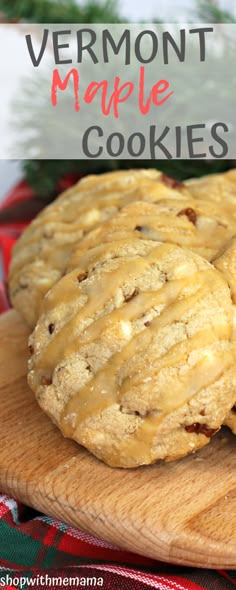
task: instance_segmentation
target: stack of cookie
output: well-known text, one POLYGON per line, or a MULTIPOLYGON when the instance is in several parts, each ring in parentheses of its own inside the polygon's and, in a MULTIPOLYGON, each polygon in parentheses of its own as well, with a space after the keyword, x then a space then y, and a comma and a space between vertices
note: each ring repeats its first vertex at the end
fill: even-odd
POLYGON ((29 383, 40 405, 66 436, 74 439, 112 467, 131 467, 153 463, 159 459, 174 460, 196 450, 205 445, 224 423, 236 433, 236 369, 236 340, 234 326, 236 291, 236 171, 181 183, 153 170, 135 170, 88 177, 62 195, 39 215, 24 233, 15 247, 10 271, 9 288, 12 302, 33 330, 30 340, 29 383))

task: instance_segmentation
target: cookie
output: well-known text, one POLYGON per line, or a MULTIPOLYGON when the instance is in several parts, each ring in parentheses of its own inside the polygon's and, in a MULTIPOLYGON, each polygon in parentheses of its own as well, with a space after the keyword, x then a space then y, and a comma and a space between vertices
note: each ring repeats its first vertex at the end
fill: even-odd
POLYGON ((171 196, 173 199, 184 198, 184 194, 188 192, 185 186, 155 170, 144 170, 122 171, 87 177, 63 194, 56 200, 42 211, 25 231, 14 248, 9 279, 9 291, 12 304, 21 314, 31 327, 35 326, 40 310, 41 302, 45 294, 63 274, 70 259, 71 252, 75 246, 87 232, 98 224, 111 217, 118 211, 120 207, 133 200, 145 200, 154 201, 171 196))
MULTIPOLYGON (((231 291, 231 296, 234 306, 233 338, 236 342, 236 237, 229 242, 229 243, 216 259, 214 261, 214 265, 222 274, 226 279, 231 291)), ((236 398, 235 402, 231 410, 224 420, 224 424, 230 428, 235 435, 236 433, 236 398)))
MULTIPOLYGON (((110 220, 90 232, 78 246, 72 255, 68 269, 71 270, 77 266, 82 255, 87 262, 93 259, 99 249, 99 245, 107 243, 107 249, 111 240, 133 238, 145 239, 149 238, 184 246, 200 254, 207 259, 213 260, 213 264, 223 275, 230 287, 231 295, 234 306, 234 325, 236 326, 236 239, 232 239, 228 244, 227 238, 236 231, 226 212, 222 212, 222 208, 217 205, 212 206, 210 202, 191 203, 188 199, 188 208, 180 210, 183 204, 180 199, 173 204, 172 199, 162 200, 154 205, 144 202, 136 202, 127 206, 110 220), (217 258, 213 259, 217 252, 217 258)), ((228 426, 236 433, 236 414, 234 406, 224 422, 228 426)))
POLYGON ((207 200, 221 205, 230 212, 230 211, 235 218, 236 214, 235 208, 236 200, 236 169, 233 169, 225 173, 214 174, 188 180, 184 183, 194 198, 199 199, 207 200))
POLYGON ((60 279, 45 296, 40 317, 30 340, 29 383, 40 405, 59 427, 64 435, 77 441, 109 465, 117 467, 135 467, 162 459, 174 460, 198 449, 207 444, 212 436, 219 428, 235 400, 235 346, 232 340, 233 328, 233 306, 228 285, 219 271, 197 254, 171 244, 136 239, 134 237, 98 246, 82 257, 78 267, 60 279))
POLYGON ((71 270, 77 266, 81 256, 88 250, 97 246, 101 243, 107 243, 116 240, 133 238, 143 240, 153 240, 171 243, 187 248, 211 261, 236 232, 236 220, 217 204, 191 199, 186 197, 174 199, 161 199, 152 204, 145 201, 135 201, 125 206, 110 219, 90 231, 77 245, 71 255, 67 270, 71 270))

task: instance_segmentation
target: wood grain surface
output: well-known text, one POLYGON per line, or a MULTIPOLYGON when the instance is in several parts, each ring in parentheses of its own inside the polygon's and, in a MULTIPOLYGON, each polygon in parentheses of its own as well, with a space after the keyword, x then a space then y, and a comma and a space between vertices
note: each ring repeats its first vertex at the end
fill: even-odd
POLYGON ((216 435, 210 444, 198 453, 183 460, 167 464, 159 463, 153 466, 130 470, 114 469, 107 467, 74 442, 65 439, 47 416, 42 413, 27 385, 26 374, 28 352, 27 343, 28 330, 15 312, 11 311, 0 318, 0 397, 1 419, 0 474, 0 487, 2 491, 47 514, 79 527, 121 547, 154 558, 175 563, 203 567, 236 568, 236 438, 227 430, 216 435))

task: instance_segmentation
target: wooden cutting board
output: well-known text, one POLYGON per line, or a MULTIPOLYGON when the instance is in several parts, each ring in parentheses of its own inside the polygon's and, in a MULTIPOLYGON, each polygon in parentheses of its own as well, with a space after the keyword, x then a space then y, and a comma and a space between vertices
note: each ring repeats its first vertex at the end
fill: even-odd
POLYGON ((130 470, 114 469, 107 467, 74 442, 66 440, 37 405, 26 381, 26 373, 28 352, 27 345, 28 330, 15 312, 11 311, 0 318, 0 405, 1 411, 0 490, 39 510, 96 535, 120 547, 157 559, 185 565, 222 568, 236 568, 236 438, 226 430, 214 437, 211 443, 197 454, 173 463, 162 464, 130 470))

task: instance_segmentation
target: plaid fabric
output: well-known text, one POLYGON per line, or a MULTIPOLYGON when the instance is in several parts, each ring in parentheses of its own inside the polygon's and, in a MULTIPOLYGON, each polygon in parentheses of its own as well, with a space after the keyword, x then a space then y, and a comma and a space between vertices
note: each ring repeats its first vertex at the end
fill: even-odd
MULTIPOLYGON (((30 587, 55 589, 59 587, 80 588, 103 588, 107 590, 144 590, 148 588, 154 588, 158 590, 229 590, 236 587, 236 571, 227 572, 179 567, 159 562, 124 551, 86 533, 37 512, 4 495, 0 496, 0 586, 9 589, 30 587)), ((4 274, 7 275, 12 246, 26 224, 22 223, 15 223, 0 227, 0 246, 2 254, 4 274)), ((3 206, 31 198, 32 193, 26 183, 22 181, 8 196, 3 206)), ((8 303, 3 281, 0 285, 0 314, 7 309, 8 303)))

